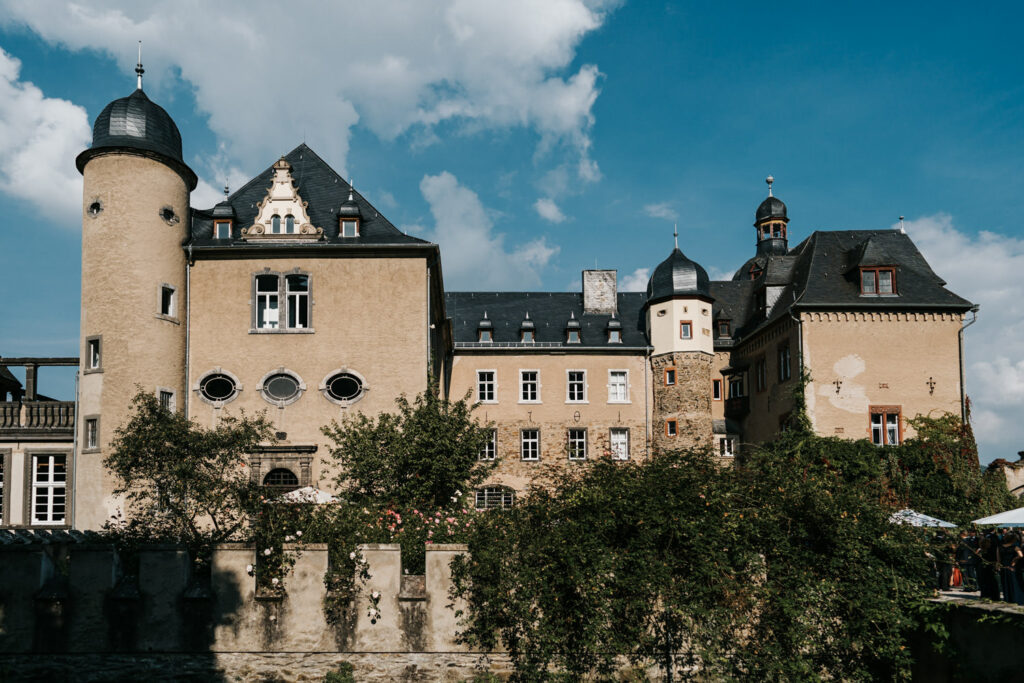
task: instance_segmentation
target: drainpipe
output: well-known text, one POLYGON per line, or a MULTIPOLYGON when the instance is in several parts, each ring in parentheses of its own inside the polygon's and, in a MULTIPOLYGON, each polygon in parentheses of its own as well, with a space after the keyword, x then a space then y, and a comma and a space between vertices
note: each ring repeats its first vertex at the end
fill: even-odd
POLYGON ((190 279, 191 269, 193 260, 192 251, 192 244, 187 245, 186 271, 185 304, 186 308, 185 321, 185 348, 183 394, 183 401, 184 415, 187 419, 189 415, 189 409, 190 389, 189 385, 190 371, 190 314, 191 302, 190 279))
POLYGON ((977 314, 980 308, 977 303, 970 308, 970 312, 973 314, 972 319, 961 326, 958 332, 959 377, 960 385, 960 393, 961 415, 962 424, 966 425, 967 421, 966 396, 965 390, 964 355, 964 331, 977 320, 977 314))
MULTIPOLYGON (((77 475, 77 468, 79 457, 79 435, 80 405, 80 383, 81 369, 79 364, 75 374, 75 391, 73 431, 72 471, 71 476, 71 493, 70 528, 75 530, 76 513, 78 498, 75 490, 78 486, 77 475)), ((23 520, 23 523, 28 523, 30 520, 23 520)))

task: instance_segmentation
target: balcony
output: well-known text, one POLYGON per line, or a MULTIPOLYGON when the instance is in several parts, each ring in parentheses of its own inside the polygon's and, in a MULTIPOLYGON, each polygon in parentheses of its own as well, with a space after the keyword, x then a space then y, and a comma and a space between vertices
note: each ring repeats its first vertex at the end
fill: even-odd
POLYGON ((741 396, 726 399, 724 409, 725 418, 736 420, 741 420, 749 414, 750 411, 749 396, 741 396))
POLYGON ((0 401, 0 440, 17 440, 64 441, 72 438, 75 420, 75 404, 71 401, 0 401))

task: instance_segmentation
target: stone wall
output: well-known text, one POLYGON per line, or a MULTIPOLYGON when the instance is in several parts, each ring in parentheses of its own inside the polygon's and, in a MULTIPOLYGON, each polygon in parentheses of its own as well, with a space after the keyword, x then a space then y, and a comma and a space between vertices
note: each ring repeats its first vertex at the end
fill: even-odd
POLYGON ((711 395, 711 372, 714 356, 700 352, 675 352, 656 356, 651 359, 653 379, 652 443, 654 451, 696 447, 711 447, 712 431, 711 395), (675 385, 666 385, 665 373, 666 368, 675 368, 675 385), (665 423, 671 420, 676 422, 677 435, 673 436, 668 434, 665 423))

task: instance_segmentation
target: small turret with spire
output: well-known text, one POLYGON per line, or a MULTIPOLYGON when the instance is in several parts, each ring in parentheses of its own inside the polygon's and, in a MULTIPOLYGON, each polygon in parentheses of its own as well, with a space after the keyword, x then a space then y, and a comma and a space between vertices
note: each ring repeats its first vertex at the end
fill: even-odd
POLYGON ((137 77, 137 90, 143 90, 143 78, 144 70, 141 59, 142 40, 138 41, 138 61, 135 70, 137 77))
POLYGON ((771 174, 764 179, 768 187, 768 195, 757 208, 754 225, 757 237, 757 256, 782 255, 788 252, 788 243, 787 228, 788 220, 786 204, 773 195, 773 184, 775 180, 771 174))

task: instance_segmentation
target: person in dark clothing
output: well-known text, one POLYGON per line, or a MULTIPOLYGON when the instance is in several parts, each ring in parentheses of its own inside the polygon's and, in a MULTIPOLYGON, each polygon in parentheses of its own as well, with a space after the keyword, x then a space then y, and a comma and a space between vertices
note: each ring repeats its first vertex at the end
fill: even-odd
POLYGON ((935 558, 939 590, 944 591, 950 590, 951 584, 955 546, 944 532, 938 532, 935 537, 934 546, 935 558))
POLYGON ((1003 601, 1024 605, 1024 594, 1017 584, 1016 568, 1024 559, 1017 536, 1013 531, 1003 535, 1001 544, 998 549, 998 558, 1003 596, 1003 601))
POLYGON ((956 556, 957 567, 961 570, 962 582, 962 589, 965 591, 972 591, 977 590, 976 565, 976 559, 979 557, 976 542, 976 537, 969 535, 967 531, 961 531, 956 550, 956 556))
POLYGON ((980 560, 977 569, 977 576, 981 598, 998 601, 1000 597, 1000 589, 995 567, 996 567, 998 542, 994 533, 990 531, 981 537, 979 545, 980 560))

